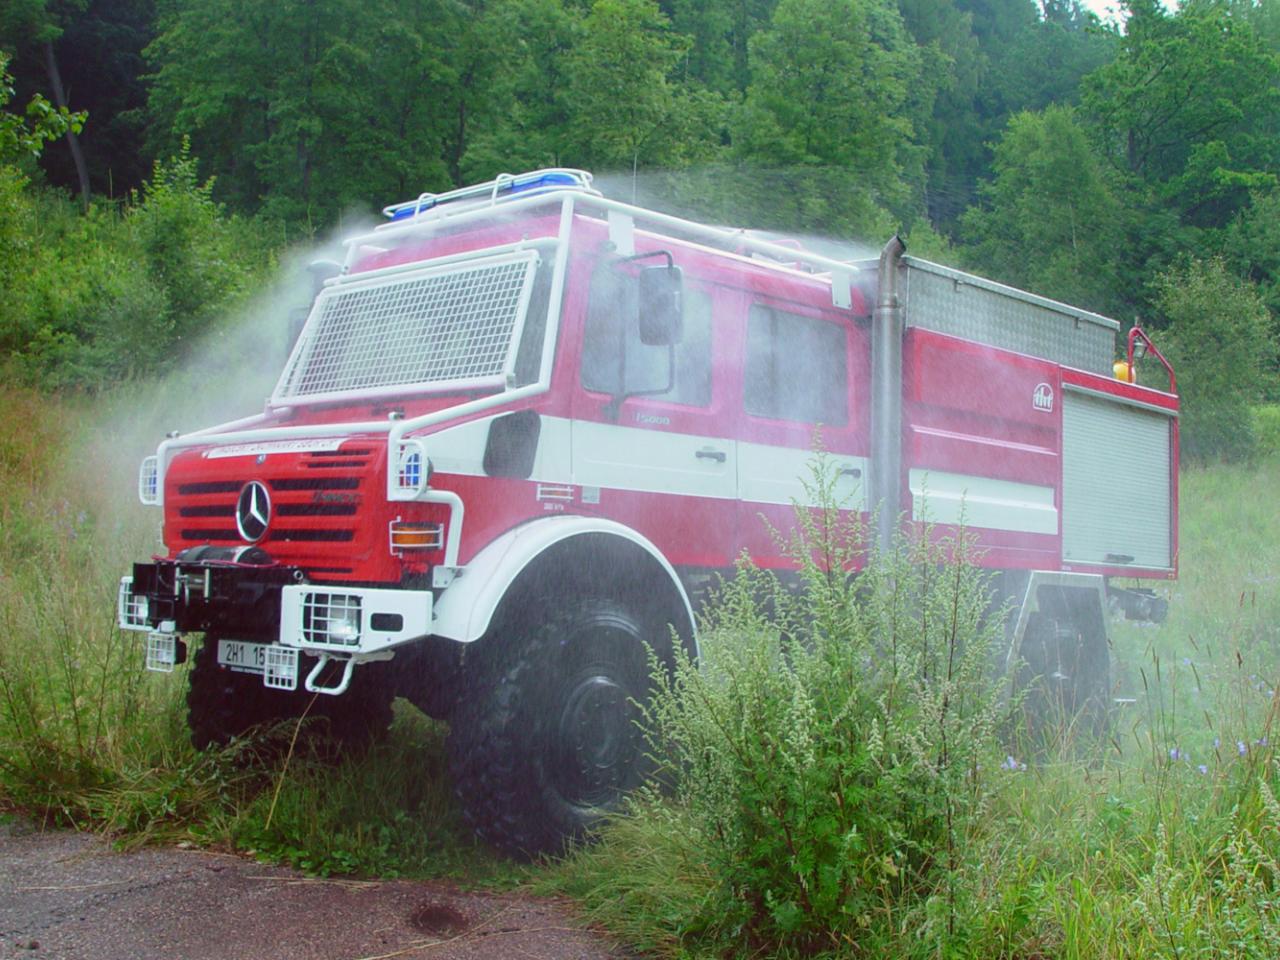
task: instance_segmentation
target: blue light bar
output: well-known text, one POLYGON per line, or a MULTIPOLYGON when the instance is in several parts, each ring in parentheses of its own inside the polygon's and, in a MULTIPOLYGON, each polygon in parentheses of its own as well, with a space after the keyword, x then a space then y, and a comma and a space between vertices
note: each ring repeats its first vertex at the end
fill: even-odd
POLYGON ((591 173, 579 170, 554 168, 513 176, 503 175, 492 181, 439 194, 425 193, 416 199, 383 208, 383 213, 392 222, 410 219, 419 214, 440 206, 459 201, 488 199, 494 203, 517 195, 562 189, 591 190, 591 173))

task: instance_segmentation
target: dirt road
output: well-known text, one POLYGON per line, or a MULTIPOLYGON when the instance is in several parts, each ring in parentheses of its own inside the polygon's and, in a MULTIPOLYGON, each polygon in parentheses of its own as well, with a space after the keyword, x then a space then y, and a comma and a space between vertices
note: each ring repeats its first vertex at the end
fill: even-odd
POLYGON ((629 955, 576 925, 566 904, 514 893, 468 892, 437 882, 312 880, 284 868, 267 867, 232 855, 168 848, 119 853, 95 837, 66 832, 40 833, 23 824, 0 825, 0 956, 6 960, 229 960, 471 960, 475 958, 528 958, 532 960, 615 960, 629 955))

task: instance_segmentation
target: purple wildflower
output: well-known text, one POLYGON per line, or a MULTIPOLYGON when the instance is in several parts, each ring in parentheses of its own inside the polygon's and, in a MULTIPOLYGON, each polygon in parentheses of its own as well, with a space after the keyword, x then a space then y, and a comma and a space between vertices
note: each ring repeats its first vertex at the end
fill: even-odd
POLYGON ((1197 768, 1201 775, 1207 775, 1208 771, 1208 767, 1204 764, 1200 764, 1197 768))
POLYGON ((1213 741, 1213 749, 1215 750, 1219 749, 1221 745, 1221 741, 1219 737, 1215 737, 1213 741))
POLYGON ((1237 743, 1237 748, 1238 754, 1242 757, 1247 754, 1247 747, 1244 741, 1238 740, 1237 743))

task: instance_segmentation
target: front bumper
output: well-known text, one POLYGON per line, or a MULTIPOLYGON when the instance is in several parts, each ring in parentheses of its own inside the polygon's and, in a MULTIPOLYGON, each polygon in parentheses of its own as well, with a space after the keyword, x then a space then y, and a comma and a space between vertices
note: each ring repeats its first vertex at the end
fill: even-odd
POLYGON ((434 598, 430 590, 400 589, 310 584, 300 569, 276 564, 262 552, 197 547, 172 559, 135 564, 132 576, 121 579, 118 600, 118 622, 121 629, 148 633, 147 669, 169 672, 182 659, 178 639, 188 632, 212 633, 271 645, 264 674, 264 685, 286 689, 297 688, 297 652, 309 653, 322 661, 386 659, 391 649, 429 635, 434 598))

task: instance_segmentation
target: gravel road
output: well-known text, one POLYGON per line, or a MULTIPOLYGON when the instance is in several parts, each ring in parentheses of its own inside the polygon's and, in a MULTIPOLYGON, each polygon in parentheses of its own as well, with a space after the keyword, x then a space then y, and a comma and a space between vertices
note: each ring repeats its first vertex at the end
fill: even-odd
POLYGON ((284 868, 269 867, 235 856, 195 850, 151 848, 119 853, 97 837, 65 831, 43 832, 14 823, 0 826, 0 958, 7 960, 254 960, 472 960, 476 958, 527 958, 531 960, 616 960, 630 955, 576 925, 567 903, 519 894, 463 891, 442 882, 314 880, 284 868))

